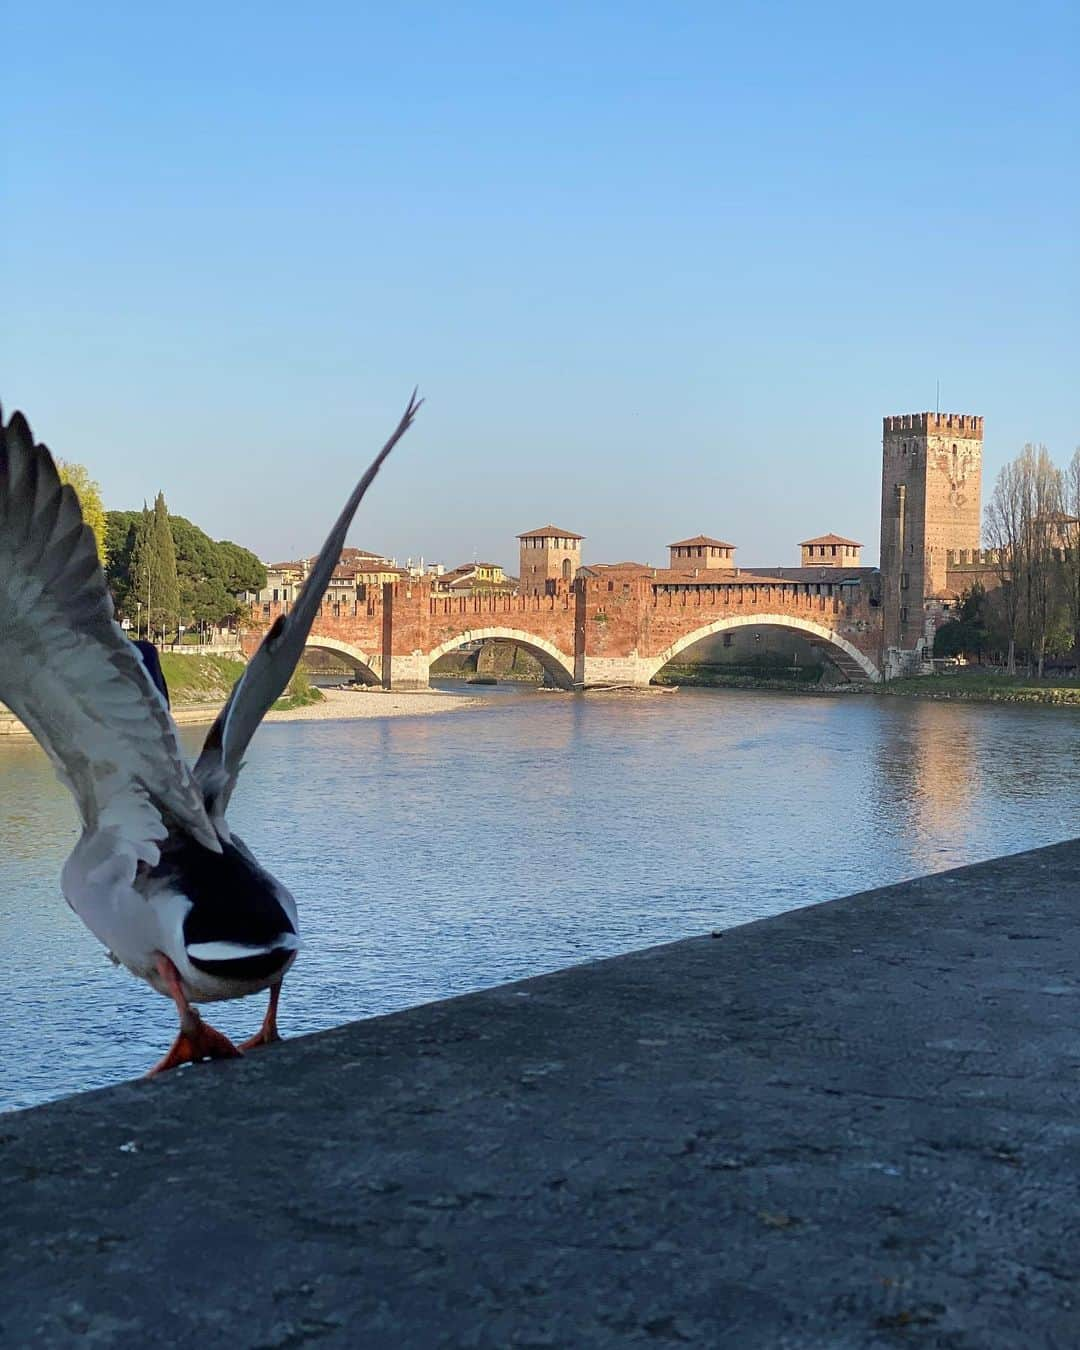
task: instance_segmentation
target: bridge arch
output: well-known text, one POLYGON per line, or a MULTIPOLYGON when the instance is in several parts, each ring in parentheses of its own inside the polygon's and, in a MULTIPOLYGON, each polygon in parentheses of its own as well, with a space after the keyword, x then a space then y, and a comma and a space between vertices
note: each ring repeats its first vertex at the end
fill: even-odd
POLYGON ((688 647, 705 638, 740 627, 771 626, 798 631, 814 639, 816 644, 831 648, 831 658, 848 678, 863 678, 876 683, 881 681, 881 672, 868 656, 833 630, 811 620, 784 614, 759 613, 731 616, 703 626, 679 638, 655 658, 655 664, 650 674, 650 679, 688 647))
POLYGON ((428 655, 429 666, 445 654, 471 642, 493 639, 514 643, 523 647, 537 658, 552 681, 561 688, 570 689, 574 687, 574 664, 573 659, 547 640, 534 634, 515 629, 499 627, 484 627, 463 631, 434 648, 428 655))
POLYGON ((335 638, 319 635, 309 636, 304 651, 323 651, 339 656, 351 664, 358 678, 365 684, 381 684, 381 680, 373 665, 373 658, 354 645, 335 638))

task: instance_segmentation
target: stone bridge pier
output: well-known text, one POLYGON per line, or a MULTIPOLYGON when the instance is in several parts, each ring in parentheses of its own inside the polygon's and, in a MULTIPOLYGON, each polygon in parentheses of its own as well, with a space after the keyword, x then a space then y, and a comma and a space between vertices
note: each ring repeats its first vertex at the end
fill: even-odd
MULTIPOLYGON (((492 639, 522 645, 539 660, 551 684, 568 689, 610 685, 647 686, 663 667, 701 639, 743 626, 770 626, 795 630, 820 649, 848 679, 880 680, 881 621, 870 588, 755 577, 744 580, 734 573, 698 586, 675 588, 654 584, 649 576, 633 575, 626 580, 583 577, 543 595, 439 596, 428 582, 388 583, 354 604, 323 602, 307 645, 345 657, 363 681, 396 689, 426 689, 432 663, 447 653, 472 642, 492 639)), ((266 628, 288 605, 265 605, 242 641, 249 656, 256 648, 266 628)))

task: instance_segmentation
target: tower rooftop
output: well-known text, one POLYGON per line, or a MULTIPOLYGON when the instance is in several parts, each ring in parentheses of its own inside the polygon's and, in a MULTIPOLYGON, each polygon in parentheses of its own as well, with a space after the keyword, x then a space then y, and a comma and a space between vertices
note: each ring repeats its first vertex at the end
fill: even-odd
POLYGON ((834 533, 830 533, 800 542, 800 547, 806 547, 818 545, 844 545, 861 548, 862 544, 858 541, 842 537, 834 533))
POLYGON ((584 539, 586 537, 571 531, 549 524, 542 527, 524 532, 516 537, 518 538, 559 537, 578 540, 584 539))
POLYGON ((736 546, 728 542, 703 535, 699 535, 694 537, 682 540, 668 545, 669 548, 675 548, 699 546, 709 546, 730 549, 734 549, 736 546))

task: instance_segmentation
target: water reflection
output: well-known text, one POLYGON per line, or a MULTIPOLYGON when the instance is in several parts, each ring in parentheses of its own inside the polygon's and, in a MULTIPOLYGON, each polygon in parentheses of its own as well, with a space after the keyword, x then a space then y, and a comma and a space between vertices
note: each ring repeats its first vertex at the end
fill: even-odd
MULTIPOLYGON (((283 1028, 295 1033, 755 917, 921 873, 1074 835, 1080 768, 1080 715, 1064 710, 993 708, 856 697, 826 699, 719 690, 605 700, 495 691, 483 711, 363 722, 274 724, 259 731, 232 810, 235 827, 299 898, 306 945, 282 1000, 283 1028)), ((58 872, 76 833, 73 807, 42 754, 28 742, 0 742, 0 968, 4 973, 1 1106, 24 1104, 139 1073, 161 1053, 173 1030, 169 1004, 112 966, 58 896, 58 872)), ((215 1007, 214 1018, 232 1036, 251 1034, 261 1017, 261 1003, 215 1007)), ((181 735, 194 752, 203 731, 187 727, 181 735)))

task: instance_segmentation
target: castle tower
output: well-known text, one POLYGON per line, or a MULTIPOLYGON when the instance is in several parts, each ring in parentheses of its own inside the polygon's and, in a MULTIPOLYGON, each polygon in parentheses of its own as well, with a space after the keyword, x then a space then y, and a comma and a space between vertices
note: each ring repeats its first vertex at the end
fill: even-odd
POLYGON ((522 594, 544 594, 553 593, 558 582, 572 582, 581 564, 581 544, 583 536, 552 525, 548 525, 519 535, 519 589, 522 594))
POLYGON ((919 639, 927 636, 927 611, 945 590, 947 552, 956 549, 978 549, 980 542, 983 417, 964 414, 924 412, 883 418, 883 448, 880 565, 885 648, 914 649, 919 639))
POLYGON ((702 535, 698 535, 669 545, 671 569, 718 569, 729 570, 734 568, 734 545, 721 540, 702 535))
POLYGON ((802 567, 861 567, 861 543, 830 533, 804 541, 800 545, 802 567))

